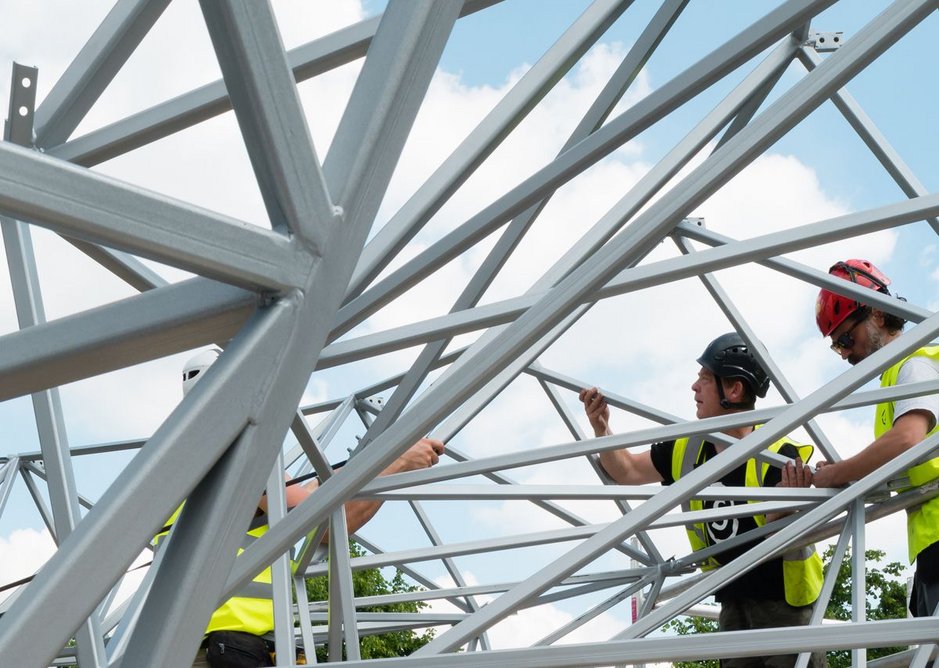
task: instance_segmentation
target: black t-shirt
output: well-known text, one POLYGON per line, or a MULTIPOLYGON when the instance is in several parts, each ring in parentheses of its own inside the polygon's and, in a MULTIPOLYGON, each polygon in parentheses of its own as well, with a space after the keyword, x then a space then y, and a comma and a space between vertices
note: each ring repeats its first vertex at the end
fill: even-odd
MULTIPOLYGON (((783 576, 782 558, 779 557, 760 564, 715 592, 715 598, 718 602, 742 599, 784 600, 785 594, 783 576)), ((716 544, 757 528, 756 521, 752 517, 742 516, 705 524, 708 545, 716 544)), ((675 441, 653 444, 650 452, 653 465, 663 478, 663 485, 671 485, 674 481, 672 474, 672 459, 675 441)), ((726 474, 712 485, 745 487, 746 462, 726 474)), ((757 539, 716 555, 714 560, 725 565, 759 543, 763 539, 757 539)), ((716 447, 706 440, 693 467, 696 468, 717 455, 716 447)), ((781 470, 774 466, 770 466, 763 481, 763 487, 775 487, 781 480, 781 470)), ((704 510, 748 503, 743 500, 708 500, 703 503, 704 510)), ((779 454, 792 458, 799 456, 795 446, 787 444, 780 449, 779 454)))

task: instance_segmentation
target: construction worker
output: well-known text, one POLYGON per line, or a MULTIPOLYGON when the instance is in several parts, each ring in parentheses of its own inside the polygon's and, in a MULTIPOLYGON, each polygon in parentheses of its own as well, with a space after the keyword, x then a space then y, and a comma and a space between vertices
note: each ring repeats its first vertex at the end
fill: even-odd
MULTIPOLYGON (((877 406, 874 423, 874 440, 855 455, 836 463, 820 462, 814 477, 816 487, 837 487, 862 478, 936 432, 939 413, 939 395, 933 394, 882 403, 877 406)), ((822 288, 816 301, 816 320, 822 335, 830 337, 832 349, 851 364, 856 364, 900 336, 905 324, 905 319, 822 288)), ((914 616, 932 616, 939 606, 939 498, 934 498, 907 512, 909 561, 917 563, 909 608, 914 616)), ((919 349, 885 370, 880 377, 882 387, 939 379, 939 346, 928 346, 919 349)), ((836 264, 829 269, 829 274, 889 296, 890 279, 867 260, 850 259, 836 264)), ((918 486, 939 478, 939 456, 907 470, 911 486, 918 486)))
MULTIPOLYGON (((822 565, 814 547, 796 550, 758 565, 717 590, 715 597, 720 604, 719 631, 743 630, 808 624, 822 585, 822 565)), ((738 333, 732 332, 715 338, 697 360, 700 368, 692 386, 697 418, 701 419, 754 409, 756 397, 765 397, 770 379, 738 333)), ((667 485, 716 456, 727 446, 710 442, 699 436, 653 444, 649 450, 634 453, 625 448, 600 453, 600 462, 607 474, 618 484, 634 485, 660 482, 667 485)), ((783 437, 767 448, 792 460, 782 469, 751 459, 723 475, 717 484, 728 486, 777 486, 806 487, 811 484, 811 472, 806 464, 814 449, 783 437)), ((696 551, 741 535, 781 516, 760 515, 737 517, 686 526, 692 549, 696 551)), ((608 405, 602 393, 595 387, 579 392, 587 416, 597 438, 611 434, 608 405)), ((786 655, 721 659, 722 668, 793 666, 798 655, 786 655)), ((708 557, 700 564, 703 571, 728 563, 756 545, 760 538, 708 557)), ((705 501, 693 500, 683 506, 685 511, 726 507, 747 502, 730 500, 705 501)), ((755 427, 745 426, 724 431, 729 437, 742 438, 752 432, 755 427)), ((824 653, 812 655, 810 666, 827 666, 824 653)))
MULTIPOLYGON (((192 666, 219 668, 238 668, 250 666, 272 666, 273 640, 268 638, 274 630, 274 616, 271 583, 271 569, 268 567, 256 576, 243 592, 233 596, 222 604, 210 618, 202 645, 192 666)), ((438 462, 446 447, 440 440, 425 438, 414 444, 379 475, 388 475, 394 473, 431 467, 438 462)), ((186 363, 183 370, 183 394, 187 394, 222 353, 218 348, 212 348, 197 355, 186 363)), ((348 501, 344 506, 348 532, 353 534, 374 516, 383 503, 377 500, 348 501)), ((245 546, 267 532, 267 498, 262 495, 255 515, 247 531, 245 546)), ((317 479, 307 483, 287 485, 285 491, 287 509, 295 507, 315 492, 319 484, 317 479)), ((163 531, 154 539, 157 544, 168 532, 180 511, 182 505, 167 523, 163 531)))

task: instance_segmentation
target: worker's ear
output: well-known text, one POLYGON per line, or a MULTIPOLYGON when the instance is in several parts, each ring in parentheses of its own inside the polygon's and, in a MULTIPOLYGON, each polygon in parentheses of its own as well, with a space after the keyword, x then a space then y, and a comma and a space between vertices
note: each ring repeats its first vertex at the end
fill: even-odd
POLYGON ((732 403, 738 403, 742 401, 744 397, 745 390, 743 382, 738 379, 730 379, 729 383, 725 385, 725 398, 732 403))

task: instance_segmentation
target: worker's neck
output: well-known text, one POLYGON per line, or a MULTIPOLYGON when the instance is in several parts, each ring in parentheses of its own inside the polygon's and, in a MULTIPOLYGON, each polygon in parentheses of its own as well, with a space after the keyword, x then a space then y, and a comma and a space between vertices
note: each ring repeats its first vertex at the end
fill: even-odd
MULTIPOLYGON (((742 427, 734 428, 722 431, 722 433, 737 439, 741 439, 753 432, 753 426, 744 426, 742 427)), ((727 446, 723 444, 715 444, 715 449, 719 452, 725 449, 727 446)))

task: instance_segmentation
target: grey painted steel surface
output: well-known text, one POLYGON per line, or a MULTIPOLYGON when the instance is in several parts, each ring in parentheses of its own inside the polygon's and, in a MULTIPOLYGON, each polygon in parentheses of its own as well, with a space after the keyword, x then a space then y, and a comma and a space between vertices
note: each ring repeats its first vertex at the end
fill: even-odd
MULTIPOLYGON (((935 436, 845 490, 734 489, 710 484, 753 455, 772 462, 764 446, 802 424, 832 460, 841 456, 814 420, 820 414, 937 390, 935 385, 856 391, 889 364, 937 337, 939 319, 929 308, 869 293, 781 255, 870 232, 923 224, 939 229, 939 194, 929 193, 844 85, 936 10, 934 0, 900 0, 824 59, 812 49, 811 20, 837 0, 788 0, 608 122, 606 117, 689 5, 689 0, 663 2, 556 158, 420 252, 412 240, 607 28, 629 18, 633 0, 596 0, 396 212, 379 228, 379 209, 455 21, 497 3, 391 1, 383 14, 286 52, 270 5, 252 0, 202 4, 223 79, 73 140, 71 136, 168 3, 121 0, 33 113, 36 69, 15 69, 34 83, 11 98, 8 140, 0 145, 0 210, 19 332, 0 336, 0 399, 32 395, 40 452, 10 452, 0 459, 0 512, 8 512, 19 472, 33 505, 61 549, 0 608, 0 665, 44 666, 78 659, 79 666, 188 666, 211 611, 272 563, 280 658, 293 656, 291 644, 328 641, 332 660, 360 666, 359 637, 393 629, 440 625, 437 638, 413 656, 384 662, 404 666, 589 666, 795 651, 851 647, 855 665, 865 665, 864 646, 923 642, 912 665, 924 663, 936 620, 863 621, 865 523, 937 493, 926 488, 886 500, 907 467, 939 446, 935 436), (760 351, 785 404, 742 414, 692 421, 609 391, 610 404, 654 423, 600 439, 584 439, 568 393, 587 383, 545 368, 537 358, 599 301, 699 277, 732 326, 754 342, 757 332, 712 273, 757 263, 810 285, 831 288, 920 323, 896 342, 800 399, 770 350, 760 351), (682 218, 829 99, 909 199, 737 241, 682 218), (800 634, 769 631, 683 639, 642 638, 774 553, 839 533, 836 565, 852 540, 856 614, 853 623, 821 629, 821 605, 800 634), (535 221, 556 190, 737 69, 740 83, 596 222, 523 295, 477 306, 520 243, 539 232, 535 221), (271 228, 267 230, 121 181, 86 168, 229 110, 234 111, 271 228), (58 386, 212 343, 226 347, 219 363, 148 439, 70 447, 58 386), (561 485, 517 484, 504 471, 584 458, 606 484, 596 453, 699 433, 734 446, 667 489, 575 482, 561 485), (30 226, 52 229, 141 294, 46 323, 30 226), (458 445, 465 431, 512 384, 525 377, 575 440, 476 457, 458 445), (713 574, 676 580, 704 555, 688 552, 666 560, 649 530, 713 518, 794 509, 802 511, 759 531, 767 540, 713 574), (505 232, 446 315, 336 340, 506 223, 505 232), (431 504, 522 500, 561 519, 569 528, 454 539, 431 504), (384 550, 359 536, 372 555, 349 560, 342 504, 353 498, 376 498, 406 507, 423 537, 410 546, 384 550), (317 118, 300 104, 295 83, 365 56, 364 64, 322 167, 306 126, 317 118), (362 362, 418 343, 426 347, 403 373, 307 407, 298 406, 312 372, 362 362), (493 650, 489 631, 501 620, 522 610, 561 602, 577 610, 528 649, 493 650), (284 463, 293 472, 317 471, 321 485, 310 501, 286 514, 282 491, 269 495, 271 529, 236 557, 262 489, 280 487, 284 463), (572 647, 554 644, 637 592, 645 595, 640 619, 610 639, 572 647), (488 558, 531 547, 551 555, 509 582, 472 584, 462 558, 488 558), (128 451, 133 457, 93 505, 74 482, 72 459, 128 451), (439 467, 373 480, 411 442, 427 434, 456 441, 439 467), (186 505, 134 597, 114 607, 116 589, 136 556, 185 498, 186 505), (350 573, 384 565, 398 567, 427 591, 355 598, 350 573), (367 431, 341 475, 335 475, 325 451, 345 438, 349 418, 359 418, 367 431), (330 573, 330 601, 308 602, 301 577, 291 577, 288 552, 300 543, 299 573, 330 573), (459 612, 362 613, 361 606, 442 599, 459 612), (667 512, 691 496, 753 501, 732 511, 667 512), (591 522, 565 506, 571 500, 614 501, 619 520, 591 522), (671 235, 684 255, 642 264, 649 252, 671 235), (199 274, 183 283, 167 280, 141 258, 199 274), (664 185, 713 141, 714 151, 663 194, 664 185), (778 90, 794 58, 810 72, 782 94, 778 90), (596 572, 605 556, 635 558, 636 568, 596 572), (763 429, 735 442, 720 431, 763 421, 763 429), (453 336, 481 331, 474 344, 446 353, 453 336), (333 538, 328 568, 317 545, 328 522, 333 538), (284 461, 280 445, 290 428, 299 444, 284 461), (305 416, 329 411, 316 428, 305 416), (389 402, 371 396, 395 388, 389 402), (438 566, 455 585, 440 585, 438 566), (693 252, 692 239, 712 247, 693 252)), ((824 583, 823 602, 834 584, 831 572, 824 583)))

